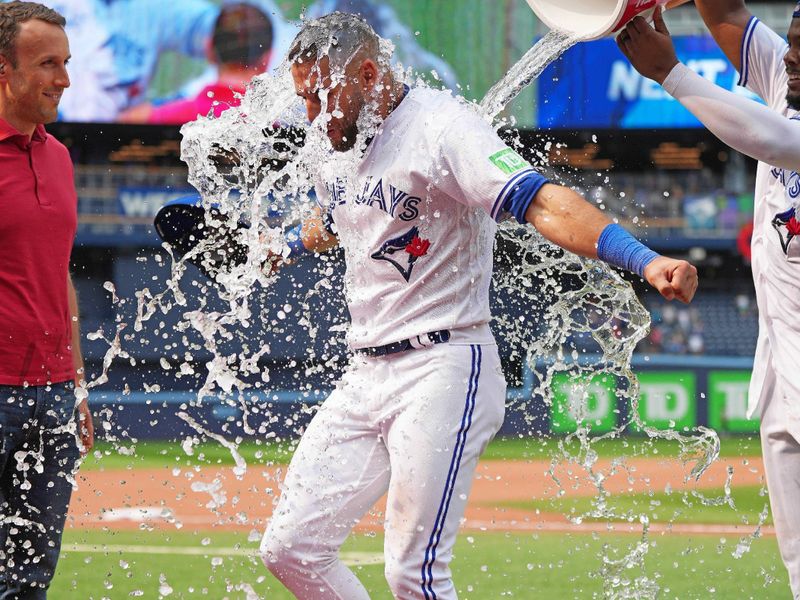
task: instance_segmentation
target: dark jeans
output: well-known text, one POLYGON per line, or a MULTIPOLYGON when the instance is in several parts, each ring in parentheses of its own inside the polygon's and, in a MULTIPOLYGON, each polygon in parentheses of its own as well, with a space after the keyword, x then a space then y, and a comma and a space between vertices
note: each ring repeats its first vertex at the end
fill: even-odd
POLYGON ((60 550, 61 539, 72 489, 73 474, 79 454, 77 442, 74 383, 67 382, 45 386, 17 387, 0 385, 0 600, 37 600, 46 598, 46 591, 54 574, 60 550))

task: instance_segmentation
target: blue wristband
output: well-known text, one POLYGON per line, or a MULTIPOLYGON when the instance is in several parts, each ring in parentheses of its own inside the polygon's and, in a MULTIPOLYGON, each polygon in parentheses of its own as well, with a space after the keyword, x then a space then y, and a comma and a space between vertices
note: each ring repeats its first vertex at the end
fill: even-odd
POLYGON ((285 233, 285 240, 290 250, 288 258, 294 258, 307 252, 307 250, 303 244, 302 239, 302 224, 298 224, 285 233))
POLYGON ((611 265, 619 267, 635 273, 642 277, 646 266, 660 255, 637 240, 619 225, 611 223, 605 227, 598 240, 597 254, 599 259, 604 261, 611 265))

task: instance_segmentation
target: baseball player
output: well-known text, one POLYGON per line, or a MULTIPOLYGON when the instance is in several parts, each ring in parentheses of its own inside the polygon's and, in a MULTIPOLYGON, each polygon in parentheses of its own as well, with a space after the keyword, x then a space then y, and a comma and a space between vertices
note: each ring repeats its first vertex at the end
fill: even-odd
POLYGON ((715 86, 679 62, 660 13, 656 13, 655 30, 640 19, 628 25, 619 44, 632 63, 642 74, 655 80, 697 116, 715 134, 732 147, 759 160, 756 179, 754 223, 752 241, 752 268, 759 310, 760 329, 749 395, 749 413, 761 415, 761 437, 769 494, 781 554, 787 568, 794 597, 800 599, 800 514, 796 508, 800 497, 800 386, 795 378, 800 352, 800 240, 794 240, 800 233, 796 212, 800 193, 800 3, 795 9, 788 35, 789 44, 751 14, 742 0, 696 0, 697 7, 715 39, 741 74, 740 82, 765 100, 766 107, 715 86))
POLYGON ((352 527, 388 491, 385 519, 385 575, 395 598, 455 599, 449 565, 460 519, 464 511, 478 458, 503 422, 506 384, 489 324, 489 292, 496 221, 507 215, 535 226, 545 237, 574 253, 600 259, 640 274, 666 298, 689 302, 697 287, 696 270, 690 263, 656 255, 570 189, 550 183, 501 140, 477 112, 445 91, 406 87, 392 76, 387 47, 367 24, 354 16, 335 13, 306 23, 288 53, 294 84, 312 122, 323 130, 335 151, 319 166, 318 195, 319 213, 287 236, 293 253, 325 251, 338 243, 344 247, 346 264, 346 291, 352 323, 348 338, 355 355, 340 382, 312 420, 298 446, 282 488, 282 494, 260 548, 266 565, 297 598, 363 600, 369 595, 337 555, 352 527))

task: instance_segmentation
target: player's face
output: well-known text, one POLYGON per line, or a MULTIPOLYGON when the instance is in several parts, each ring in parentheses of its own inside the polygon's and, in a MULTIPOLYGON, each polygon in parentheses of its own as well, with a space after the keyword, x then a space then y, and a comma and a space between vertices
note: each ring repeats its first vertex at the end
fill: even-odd
POLYGON ((793 109, 800 110, 800 19, 796 18, 793 20, 787 36, 789 44, 789 49, 784 57, 784 61, 789 79, 788 83, 787 100, 789 106, 793 109))
POLYGON ((318 63, 294 63, 291 68, 292 75, 297 95, 303 99, 309 120, 313 122, 322 114, 325 121, 326 133, 334 149, 343 152, 349 150, 354 146, 358 132, 357 121, 364 104, 364 97, 357 77, 347 73, 336 79, 344 79, 335 83, 332 78, 327 57, 323 57, 318 63))
POLYGON ((63 91, 71 84, 66 68, 70 55, 68 40, 64 30, 59 26, 35 19, 21 23, 16 42, 16 67, 11 64, 10 57, 0 57, 3 64, 3 73, 0 77, 0 98, 2 98, 2 115, 5 120, 24 133, 32 132, 36 125, 55 121, 58 115, 58 107, 63 91))

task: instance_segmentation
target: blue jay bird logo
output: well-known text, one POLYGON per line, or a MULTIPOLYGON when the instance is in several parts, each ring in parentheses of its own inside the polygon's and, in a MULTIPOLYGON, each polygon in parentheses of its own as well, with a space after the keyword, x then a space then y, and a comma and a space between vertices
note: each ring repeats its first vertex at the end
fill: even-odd
POLYGON ((414 265, 419 258, 426 255, 430 246, 430 241, 419 237, 419 227, 415 226, 401 236, 385 241, 378 250, 370 256, 374 259, 387 261, 397 269, 407 282, 409 281, 414 265))
POLYGON ((796 217, 796 209, 793 207, 788 210, 781 213, 776 214, 772 221, 772 226, 778 233, 784 254, 788 254, 788 250, 789 244, 794 237, 800 234, 800 224, 796 217))

